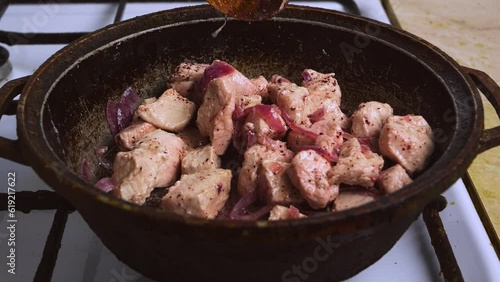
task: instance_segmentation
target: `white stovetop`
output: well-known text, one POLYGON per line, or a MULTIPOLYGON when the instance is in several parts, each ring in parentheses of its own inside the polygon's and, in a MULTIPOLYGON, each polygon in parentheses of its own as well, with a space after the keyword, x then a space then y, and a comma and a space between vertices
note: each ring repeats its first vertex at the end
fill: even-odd
MULTIPOLYGON (((450 204, 441 214, 449 238, 464 277, 466 281, 498 281, 500 274, 500 263, 489 240, 461 179, 444 194, 450 204)), ((76 211, 69 216, 52 281, 107 281, 111 282, 124 281, 150 281, 117 260, 89 228, 76 211)), ((347 281, 443 281, 439 266, 423 221, 419 218, 388 253, 377 263, 347 281)), ((0 21, 0 30, 31 32, 68 31, 91 31, 111 23, 116 9, 116 4, 68 5, 49 4, 44 6, 10 6, 0 21)), ((17 246, 17 274, 13 276, 6 272, 7 243, 6 212, 0 212, 0 265, 0 281, 32 281, 41 258, 46 238, 53 219, 54 211, 36 211, 26 215, 17 212, 18 221, 16 234, 17 246)), ((49 46, 24 46, 6 47, 10 52, 14 70, 7 79, 11 79, 31 74, 41 63, 63 46, 58 44, 49 46)), ((17 183, 18 191, 50 190, 31 169, 0 158, 0 192, 6 192, 7 172, 17 172, 17 183)), ((142 4, 127 4, 124 19, 152 12, 178 7, 180 3, 142 4)), ((359 0, 357 2, 363 15, 388 23, 388 19, 379 1, 359 0)), ((0 136, 15 139, 15 119, 11 117, 3 117, 0 122, 0 136)), ((327 1, 310 3, 303 1, 293 3, 339 10, 341 6, 327 1)))

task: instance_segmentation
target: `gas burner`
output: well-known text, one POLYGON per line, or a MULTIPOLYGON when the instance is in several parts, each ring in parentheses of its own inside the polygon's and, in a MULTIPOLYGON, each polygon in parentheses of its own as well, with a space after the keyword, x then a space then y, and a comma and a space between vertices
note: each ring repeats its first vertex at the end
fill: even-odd
POLYGON ((9 55, 10 55, 8 51, 5 47, 1 46, 0 47, 0 80, 3 80, 11 73, 12 69, 12 65, 9 60, 9 55))

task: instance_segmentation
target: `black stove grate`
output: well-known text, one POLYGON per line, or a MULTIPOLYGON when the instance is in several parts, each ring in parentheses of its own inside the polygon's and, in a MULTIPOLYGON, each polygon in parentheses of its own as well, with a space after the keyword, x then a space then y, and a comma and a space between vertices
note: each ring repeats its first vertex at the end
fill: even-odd
MULTIPOLYGON (((71 204, 54 192, 48 191, 25 192, 16 192, 17 201, 16 210, 26 213, 36 210, 57 210, 44 247, 43 254, 33 281, 51 281, 69 214, 75 211, 71 204)), ((447 205, 446 199, 441 196, 426 206, 423 212, 423 217, 441 268, 442 274, 446 281, 464 281, 463 277, 454 255, 439 214, 447 205)), ((0 42, 9 45, 48 44, 67 44, 88 33, 83 32, 55 33, 24 33, 4 31, 0 30, 0 42)), ((107 1, 61 0, 56 2, 61 4, 80 3, 118 3, 117 9, 114 20, 115 23, 121 21, 127 2, 183 2, 172 0, 150 0, 146 1, 134 0, 129 1, 123 0, 107 1)), ((23 0, 12 1, 0 0, 0 20, 9 4, 43 4, 43 1, 23 0)), ((347 11, 353 14, 360 15, 358 7, 353 0, 335 0, 335 2, 342 4, 347 11)), ((8 194, 0 192, 0 211, 7 211, 8 194)), ((13 109, 6 114, 16 114, 13 109)), ((184 2, 200 2, 198 1, 184 0, 184 2)), ((319 0, 307 0, 313 2, 319 0)))

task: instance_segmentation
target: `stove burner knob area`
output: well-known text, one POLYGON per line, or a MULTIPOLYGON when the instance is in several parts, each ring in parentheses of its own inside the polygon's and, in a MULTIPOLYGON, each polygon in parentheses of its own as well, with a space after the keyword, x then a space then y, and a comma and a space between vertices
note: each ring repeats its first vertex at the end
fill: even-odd
POLYGON ((12 66, 9 60, 9 53, 7 49, 2 46, 0 46, 0 80, 4 80, 11 72, 12 70, 12 66))

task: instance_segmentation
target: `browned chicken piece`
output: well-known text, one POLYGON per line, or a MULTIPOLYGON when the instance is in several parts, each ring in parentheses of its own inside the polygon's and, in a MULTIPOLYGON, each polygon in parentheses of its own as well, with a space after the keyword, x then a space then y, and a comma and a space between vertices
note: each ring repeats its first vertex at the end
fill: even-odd
POLYGON ((309 92, 311 96, 321 97, 324 99, 330 99, 337 103, 337 105, 341 105, 341 91, 336 79, 334 73, 330 73, 326 74, 320 73, 311 69, 307 69, 303 71, 302 76, 303 77, 302 86, 306 87, 309 92))
POLYGON ((326 207, 329 203, 335 199, 339 192, 339 186, 335 184, 330 184, 327 177, 327 173, 331 168, 330 163, 314 150, 307 150, 299 152, 295 155, 287 172, 291 181, 312 208, 317 209, 326 207))
POLYGON ((397 162, 411 174, 423 170, 428 159, 434 151, 434 143, 432 139, 432 129, 422 116, 405 115, 407 116, 393 116, 388 119, 381 132, 379 140, 379 148, 382 155, 397 162))
POLYGON ((229 194, 232 174, 230 170, 218 169, 213 170, 207 170, 201 171, 191 174, 182 175, 181 179, 168 189, 168 193, 163 197, 161 205, 164 210, 170 211, 180 215, 187 215, 210 219, 215 218, 224 205, 228 198, 229 194))
POLYGON ((172 89, 169 89, 153 103, 140 105, 137 110, 138 116, 145 121, 150 123, 159 128, 172 132, 180 132, 186 127, 191 120, 196 109, 195 104, 172 89))
POLYGON ((278 205, 277 205, 270 211, 270 215, 268 219, 269 220, 283 220, 301 218, 307 218, 307 216, 299 212, 297 208, 293 207, 289 208, 284 206, 278 205))
POLYGON ((258 89, 259 90, 258 95, 259 95, 264 99, 268 98, 268 92, 267 88, 268 82, 266 78, 262 76, 259 76, 259 77, 251 79, 250 80, 258 89))
POLYGON ((135 147, 135 143, 141 138, 145 135, 157 129, 154 125, 143 121, 137 121, 117 134, 115 137, 116 144, 117 144, 120 150, 125 151, 131 150, 135 147))
POLYGON ((210 82, 204 97, 203 102, 199 109, 196 123, 200 131, 203 136, 209 136, 215 151, 217 155, 223 155, 231 141, 233 130, 233 122, 232 117, 235 107, 235 95, 233 95, 232 82, 227 80, 228 76, 223 76, 225 77, 215 79, 210 82))
POLYGON ((142 205, 155 187, 164 187, 169 185, 175 181, 180 171, 181 156, 184 154, 185 146, 182 140, 173 134, 158 129, 145 135, 137 142, 134 150, 126 152, 119 152, 116 156, 113 167, 114 171, 112 178, 117 187, 113 192, 117 197, 142 205))
POLYGON ((393 109, 389 104, 372 101, 371 102, 361 103, 358 108, 353 114, 351 118, 352 122, 351 130, 353 135, 357 137, 378 137, 381 131, 384 124, 389 117, 393 115, 393 109))
POLYGON ((358 185, 366 187, 372 187, 379 176, 384 163, 383 157, 373 152, 366 146, 361 146, 357 138, 352 138, 345 142, 340 149, 339 159, 336 165, 329 171, 328 175, 330 183, 339 185, 341 183, 352 185, 358 185))
POLYGON ((289 116, 291 120, 297 124, 309 127, 311 123, 308 117, 311 113, 309 93, 305 87, 298 86, 279 76, 275 75, 272 80, 268 85, 268 89, 271 100, 283 111, 289 116))
POLYGON ((405 170, 401 165, 397 164, 381 172, 379 179, 377 181, 377 185, 380 190, 387 194, 394 192, 411 183, 412 179, 408 175, 405 170))
POLYGON ((202 136, 199 130, 196 126, 188 126, 186 129, 177 134, 178 137, 181 138, 186 145, 188 150, 199 148, 209 144, 210 140, 208 136, 202 136))
POLYGON ((377 195, 369 190, 365 189, 353 189, 351 190, 343 191, 338 195, 333 204, 332 210, 337 211, 341 211, 360 206, 375 200, 377 197, 377 195))
POLYGON ((215 152, 212 146, 209 145, 204 147, 195 149, 187 152, 182 160, 181 170, 182 174, 190 174, 195 173, 199 171, 206 170, 213 170, 221 167, 221 162, 220 158, 215 152))
POLYGON ((266 160, 270 160, 284 162, 289 162, 293 156, 293 152, 287 149, 286 143, 280 141, 276 141, 279 147, 276 149, 270 148, 263 145, 257 144, 247 149, 244 155, 244 159, 238 178, 238 191, 240 195, 244 195, 252 190, 256 189, 256 182, 258 174, 257 173, 262 161, 266 160))
POLYGON ((290 181, 286 171, 290 166, 289 163, 270 160, 263 160, 258 172, 257 191, 260 201, 267 204, 283 204, 281 205, 298 204, 304 202, 304 200, 300 193, 293 185, 290 181))
POLYGON ((205 70, 209 65, 205 64, 199 64, 186 62, 180 64, 176 69, 171 77, 167 78, 171 88, 175 90, 181 95, 185 97, 190 97, 194 88, 195 84, 199 82, 201 79, 205 70))

